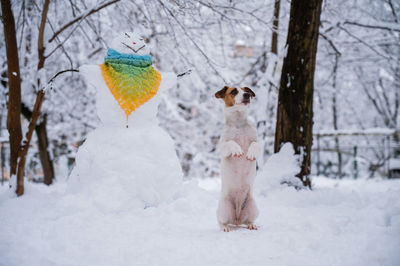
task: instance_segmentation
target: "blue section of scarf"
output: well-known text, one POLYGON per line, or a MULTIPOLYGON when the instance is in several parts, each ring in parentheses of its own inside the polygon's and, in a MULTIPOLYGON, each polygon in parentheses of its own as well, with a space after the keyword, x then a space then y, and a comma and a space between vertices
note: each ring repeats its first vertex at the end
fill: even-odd
POLYGON ((104 60, 105 63, 114 64, 125 64, 137 67, 147 67, 152 65, 152 56, 148 54, 144 55, 130 54, 122 54, 111 48, 109 48, 105 57, 104 60))

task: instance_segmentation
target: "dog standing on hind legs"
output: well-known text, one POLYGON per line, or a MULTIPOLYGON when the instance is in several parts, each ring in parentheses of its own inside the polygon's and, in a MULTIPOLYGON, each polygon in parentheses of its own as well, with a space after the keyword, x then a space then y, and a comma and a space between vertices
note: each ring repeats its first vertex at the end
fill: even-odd
POLYGON ((222 157, 221 168, 221 195, 217 212, 217 219, 222 231, 229 232, 229 224, 236 225, 246 224, 249 230, 258 230, 254 222, 258 215, 258 210, 254 199, 252 195, 252 189, 256 173, 256 162, 255 160, 259 153, 259 145, 257 141, 257 131, 248 123, 247 116, 247 112, 251 99, 255 97, 255 93, 247 87, 239 88, 226 86, 215 94, 216 98, 221 98, 225 103, 224 113, 225 115, 225 127, 220 139, 219 148, 222 157))

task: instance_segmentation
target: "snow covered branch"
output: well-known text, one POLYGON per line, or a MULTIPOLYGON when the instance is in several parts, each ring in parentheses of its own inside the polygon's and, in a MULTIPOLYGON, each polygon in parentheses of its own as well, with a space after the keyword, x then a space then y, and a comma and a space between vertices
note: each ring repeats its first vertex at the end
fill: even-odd
POLYGON ((75 23, 95 13, 108 6, 120 1, 121 0, 112 0, 96 6, 84 12, 76 17, 72 20, 65 24, 58 30, 57 30, 49 40, 49 44, 50 43, 60 34, 66 29, 75 23))
POLYGON ((379 24, 365 24, 352 21, 346 21, 342 24, 347 24, 362 27, 376 29, 400 32, 400 26, 399 24, 391 23, 380 22, 379 24))

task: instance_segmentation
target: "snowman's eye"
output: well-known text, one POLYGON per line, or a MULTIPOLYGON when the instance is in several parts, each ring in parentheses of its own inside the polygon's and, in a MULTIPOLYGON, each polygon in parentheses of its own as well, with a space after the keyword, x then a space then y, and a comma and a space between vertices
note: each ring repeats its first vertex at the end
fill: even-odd
POLYGON ((125 34, 129 39, 130 37, 126 32, 125 34))

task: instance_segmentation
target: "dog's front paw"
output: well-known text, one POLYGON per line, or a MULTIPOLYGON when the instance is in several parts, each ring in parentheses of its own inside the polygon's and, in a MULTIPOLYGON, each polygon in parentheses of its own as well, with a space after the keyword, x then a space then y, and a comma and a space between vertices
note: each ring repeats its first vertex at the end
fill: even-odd
POLYGON ((228 148, 230 149, 228 157, 230 154, 233 157, 239 157, 243 156, 244 153, 242 149, 236 142, 232 141, 229 144, 230 147, 228 148))
POLYGON ((254 161, 258 155, 259 151, 259 148, 257 143, 256 142, 252 142, 250 146, 246 155, 246 158, 251 161, 254 161))
POLYGON ((237 157, 235 156, 240 157, 244 154, 241 148, 235 141, 231 140, 231 141, 224 142, 221 146, 221 152, 223 157, 230 157, 228 156, 237 157))

